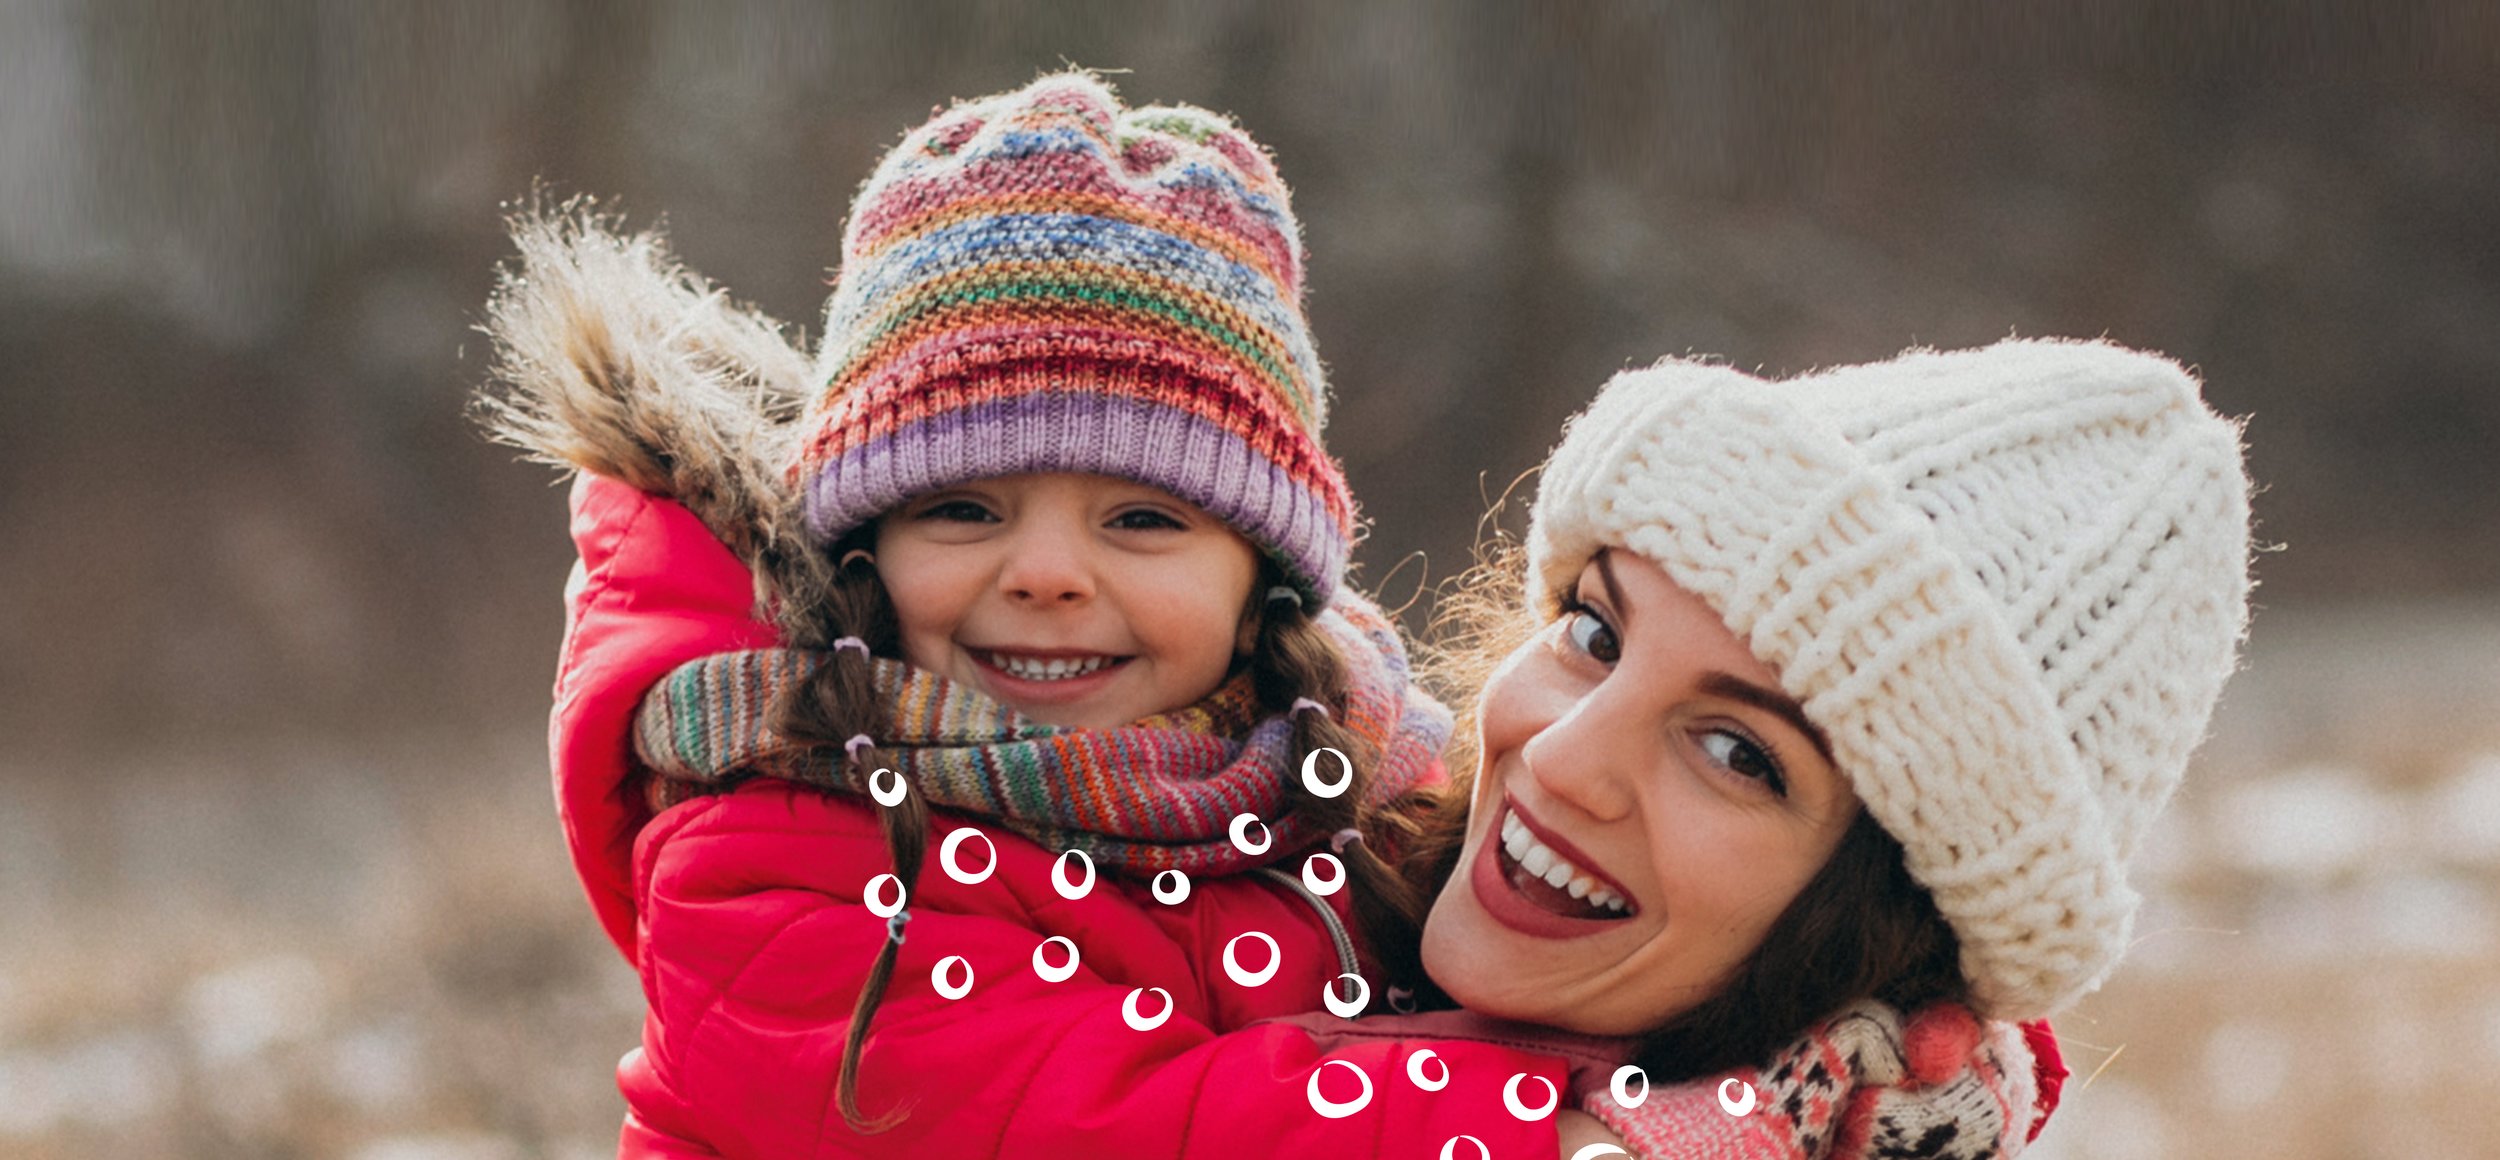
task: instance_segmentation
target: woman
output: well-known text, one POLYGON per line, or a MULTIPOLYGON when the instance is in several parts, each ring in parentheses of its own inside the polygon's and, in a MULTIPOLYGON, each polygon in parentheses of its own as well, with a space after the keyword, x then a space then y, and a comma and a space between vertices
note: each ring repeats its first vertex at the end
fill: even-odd
POLYGON ((1720 366, 1675 361, 1620 375, 1574 423, 1545 469, 1527 537, 1524 605, 1502 600, 1499 567, 1464 594, 1459 668, 1490 669, 1472 715, 1478 753, 1459 840, 1420 852, 1442 889, 1424 930, 1423 961, 1435 984, 1471 1013, 1587 1035, 1638 1038, 1632 1058, 1661 1081, 1731 1070, 1766 1096, 1753 1116, 1720 1113, 1705 1082, 1631 1109, 1602 1089, 1582 1101, 1646 1156, 1727 1155, 1740 1144, 1792 1155, 1992 1155, 2019 1149, 2034 1122, 2015 1021, 2047 1018, 2097 987, 2121 959, 2139 902, 2125 867, 2203 733, 2247 622, 2248 510, 2237 428, 2203 405, 2194 379, 2168 360, 2100 343, 2012 341, 1769 383, 1720 366))

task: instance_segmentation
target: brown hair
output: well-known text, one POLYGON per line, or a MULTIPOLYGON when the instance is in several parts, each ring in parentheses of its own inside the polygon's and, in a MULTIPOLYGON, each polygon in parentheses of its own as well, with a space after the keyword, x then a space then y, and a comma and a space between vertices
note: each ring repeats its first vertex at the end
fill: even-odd
MULTIPOLYGON (((1901 845, 1862 809, 1831 856, 1769 927, 1761 943, 1708 998, 1647 1034, 1635 1060, 1656 1082, 1672 1082, 1760 1062, 1849 1001, 1872 996, 1905 1011, 1940 1000, 1968 1001, 1968 983, 1960 971, 1958 940, 1927 892, 1909 876, 1901 845)), ((1478 762, 1478 695, 1500 662, 1560 611, 1531 609, 1524 602, 1525 554, 1514 541, 1496 538, 1479 552, 1479 562, 1444 595, 1424 667, 1434 686, 1461 707, 1448 784, 1413 799, 1419 836, 1401 866, 1426 898, 1448 883, 1460 851, 1478 762)), ((1435 987, 1426 993, 1441 1005, 1450 1003, 1435 987)))
MULTIPOLYGON (((1286 582, 1277 564, 1263 560, 1244 615, 1256 619, 1254 643, 1244 664, 1264 710, 1293 722, 1286 769, 1296 771, 1306 755, 1330 747, 1350 758, 1353 783, 1334 799, 1313 795, 1289 772, 1287 810, 1321 834, 1352 828, 1367 835, 1383 821, 1377 808, 1364 805, 1379 754, 1342 720, 1349 676, 1339 645, 1296 600, 1265 601, 1264 594, 1286 582), (1290 711, 1303 697, 1319 702, 1328 712, 1290 711)), ((889 734, 892 719, 876 688, 869 658, 843 648, 776 706, 774 728, 792 742, 815 748, 836 769, 851 763, 861 775, 881 761, 877 745, 846 753, 847 740, 862 733, 874 741, 889 734)), ((843 636, 859 637, 877 657, 901 657, 896 616, 870 561, 850 554, 873 543, 874 526, 857 530, 826 553, 837 565, 819 592, 783 592, 782 628, 794 644, 822 649, 843 636)), ((1374 946, 1391 948, 1388 977, 1422 978, 1416 950, 1425 895, 1366 841, 1347 844, 1338 854, 1346 867, 1357 926, 1374 946)), ((837 1103, 847 1125, 864 1134, 888 1131, 908 1114, 900 1108, 869 1120, 858 1106, 857 1080, 867 1037, 894 970, 900 945, 890 938, 880 946, 852 1011, 837 1083, 837 1103)), ((881 812, 885 836, 906 895, 915 892, 929 834, 929 811, 918 789, 907 781, 903 803, 881 812)))

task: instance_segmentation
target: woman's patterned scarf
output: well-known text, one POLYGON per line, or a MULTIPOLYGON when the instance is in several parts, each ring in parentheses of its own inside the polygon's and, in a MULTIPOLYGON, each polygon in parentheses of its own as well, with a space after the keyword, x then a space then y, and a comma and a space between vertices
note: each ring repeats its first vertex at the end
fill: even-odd
POLYGON ((1581 1106, 1616 1129, 1642 1160, 1988 1160, 2019 1155, 2043 1113, 2036 1086, 2035 1060, 2020 1026, 1981 1020, 1961 1004, 1939 1003, 1906 1018, 1884 1003, 1863 999, 1818 1025, 1764 1066, 1661 1088, 1632 1109, 1623 1108, 1605 1086, 1587 1092, 1581 1106), (1737 1116, 1721 1100, 1745 1098, 1730 1080, 1748 1084, 1756 1104, 1737 1116))
MULTIPOLYGON (((1284 715, 1263 716, 1247 677, 1235 677, 1200 703, 1110 730, 1092 730, 1036 723, 971 688, 899 662, 875 659, 876 686, 891 708, 894 736, 876 738, 878 761, 913 782, 931 804, 996 820, 1049 849, 1083 849, 1093 860, 1143 876, 1169 869, 1207 876, 1247 869, 1328 838, 1286 808, 1291 732, 1284 715), (1258 817, 1274 834, 1269 856, 1246 855, 1229 840, 1230 822, 1244 812, 1258 817)), ((768 649, 714 655, 681 665, 643 698, 635 722, 637 756, 659 778, 711 787, 748 775, 768 775, 865 795, 864 774, 838 753, 793 745, 768 728, 773 705, 832 655, 812 650, 768 649)), ((1406 659, 1396 632, 1377 609, 1343 591, 1315 622, 1335 640, 1346 663, 1349 691, 1339 716, 1378 752, 1365 805, 1384 803, 1423 780, 1450 734, 1449 711, 1409 684, 1406 659)), ((1344 776, 1324 753, 1315 771, 1327 783, 1344 776)))

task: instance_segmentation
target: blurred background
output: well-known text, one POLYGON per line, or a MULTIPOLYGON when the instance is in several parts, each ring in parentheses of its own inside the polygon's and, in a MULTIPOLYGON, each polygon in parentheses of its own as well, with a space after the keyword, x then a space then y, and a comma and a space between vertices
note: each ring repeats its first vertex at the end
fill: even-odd
POLYGON ((883 150, 939 103, 1015 86, 1066 61, 1112 71, 1130 102, 1185 101, 1230 111, 1277 154, 1307 231, 1311 311, 1338 398, 1330 439, 1374 522, 1361 577, 1423 627, 1433 585, 1464 566, 1482 514, 1610 372, 1672 353, 1708 353, 1772 374, 2019 335, 2106 335, 2198 367, 2218 408, 2246 417, 2264 556, 2249 662, 2141 870, 2153 902, 2119 979, 2060 1024, 2077 1077, 2035 1154, 2066 1160, 2231 1154, 2327 1158, 2478 1154, 2500 1126, 2500 296, 2500 8, 2382 5, 2255 24, 2235 5, 2124 5, 2065 20, 2010 5, 1902 25, 1840 3, 1665 5, 1282 1, 1123 5, 564 2, 549 0, 195 5, 174 0, 0 1, 0 737, 0 1155, 566 1159, 611 1153, 620 1110, 610 1067, 637 1040, 639 995, 571 880, 545 782, 543 734, 569 547, 553 475, 481 440, 462 413, 488 362, 476 323, 506 249, 500 215, 538 181, 667 230, 689 264, 812 337, 849 196, 883 150))

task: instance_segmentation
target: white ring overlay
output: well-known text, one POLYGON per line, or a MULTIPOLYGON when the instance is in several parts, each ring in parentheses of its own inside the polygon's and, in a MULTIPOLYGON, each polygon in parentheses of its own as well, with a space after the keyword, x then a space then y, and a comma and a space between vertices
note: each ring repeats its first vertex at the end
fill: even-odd
POLYGON ((939 961, 932 969, 931 980, 933 988, 943 997, 950 1000, 958 1000, 969 994, 974 984, 974 972, 968 961, 960 955, 950 955, 939 961), (950 964, 959 964, 963 967, 964 981, 960 986, 951 986, 947 980, 950 964))
POLYGON ((1245 855, 1256 856, 1266 854, 1273 842, 1272 835, 1264 823, 1251 813, 1245 812, 1235 816, 1230 823, 1229 834, 1232 844, 1245 855), (1258 825, 1261 839, 1255 846, 1246 838, 1246 830, 1249 825, 1258 825))
POLYGON ((1487 1145, 1477 1137, 1462 1134, 1446 1141, 1439 1154, 1439 1160, 1456 1160, 1454 1149, 1460 1140, 1465 1140, 1475 1145, 1478 1160, 1491 1160, 1491 1154, 1487 1145))
POLYGON ((1345 885, 1347 872, 1342 862, 1330 853, 1314 853, 1306 859, 1301 869, 1301 877, 1305 887, 1315 894, 1324 897, 1332 895, 1345 885), (1315 867, 1323 863, 1333 869, 1332 875, 1323 881, 1315 872, 1315 867))
POLYGON ((1095 885, 1096 871, 1090 856, 1081 850, 1071 849, 1064 852, 1054 864, 1052 875, 1053 886, 1058 894, 1065 899, 1072 901, 1085 897, 1095 885), (1081 884, 1070 884, 1065 873, 1066 860, 1072 855, 1081 860, 1084 866, 1084 876, 1081 884))
POLYGON ((1504 1090, 1504 1101, 1507 1108, 1514 1117, 1522 1121, 1531 1122, 1542 1120, 1552 1115, 1559 1106, 1560 1094, 1551 1081, 1542 1076, 1531 1077, 1526 1073, 1516 1073, 1506 1082, 1504 1090), (1542 1108, 1531 1109, 1522 1104, 1519 1093, 1522 1080, 1533 1078, 1547 1087, 1549 1098, 1542 1108))
POLYGON ((1627 1064, 1615 1070, 1610 1084, 1612 1097, 1618 1106, 1627 1110, 1639 1108, 1650 1093, 1650 1083, 1645 1071, 1640 1066, 1627 1064), (1628 1081, 1636 1077, 1640 1080, 1640 1091, 1638 1095, 1629 1095, 1627 1087, 1628 1081))
POLYGON ((1342 973, 1323 986, 1323 1002, 1330 1012, 1341 1017, 1351 1019, 1361 1014, 1369 1004, 1370 994, 1367 981, 1358 974, 1342 973), (1353 979, 1355 986, 1353 999, 1342 1002, 1336 997, 1335 982, 1339 979, 1353 979))
POLYGON ((1326 1118, 1337 1119, 1352 1115, 1367 1106, 1373 1095, 1372 1086, 1367 1074, 1358 1066, 1346 1060, 1327 1060, 1314 1069, 1306 1086, 1306 1095, 1314 1111, 1326 1118), (1362 1085, 1362 1094, 1351 1102, 1337 1103, 1326 1099, 1319 1091, 1320 1077, 1330 1066, 1343 1066, 1355 1072, 1362 1085))
POLYGON ((1439 1058, 1434 1050, 1426 1048, 1416 1051, 1408 1057, 1406 1068, 1409 1078, 1419 1089, 1430 1092, 1440 1091, 1447 1087, 1451 1079, 1449 1067, 1446 1061, 1439 1058), (1425 1077, 1422 1066, 1428 1062, 1440 1064, 1440 1079, 1428 1081, 1425 1077))
POLYGON ((1627 1151, 1621 1147, 1610 1143, 1599 1142, 1586 1145, 1574 1152, 1570 1160, 1596 1160, 1600 1157, 1613 1156, 1630 1156, 1627 1151))
POLYGON ((1135 988, 1123 1002, 1123 1017, 1128 1026, 1137 1031, 1152 1031, 1167 1021, 1173 1012, 1175 1005, 1169 993, 1162 988, 1135 988), (1138 1000, 1148 990, 1163 997, 1164 1003, 1161 1012, 1151 1019, 1142 1018, 1138 1010, 1138 1000))
POLYGON ((1303 783, 1310 792, 1321 798, 1334 798, 1342 795, 1351 784, 1354 774, 1353 765, 1342 751, 1328 747, 1320 747, 1309 752, 1302 762, 1301 775, 1303 783), (1321 754, 1333 754, 1340 768, 1341 778, 1333 783, 1322 783, 1317 776, 1316 761, 1321 754))
POLYGON ((1722 1082, 1718 1089, 1717 1098, 1723 1110, 1731 1116, 1742 1117, 1753 1111, 1757 1104, 1757 1093, 1753 1087, 1741 1080, 1731 1077, 1722 1082), (1731 1098, 1728 1093, 1729 1085, 1735 1085, 1742 1093, 1741 1100, 1731 1098))
POLYGON ((870 880, 864 892, 864 903, 871 913, 881 918, 891 918, 904 909, 907 901, 907 890, 895 875, 888 873, 879 875, 870 880), (895 898, 890 905, 880 902, 883 884, 892 883, 895 898))
POLYGON ((1065 981, 1073 976, 1079 968, 1080 960, 1079 950, 1072 941, 1063 936, 1053 936, 1038 944, 1033 954, 1032 963, 1035 973, 1046 982, 1057 983, 1065 981), (1061 966, 1047 965, 1044 953, 1053 942, 1067 947, 1067 962, 1061 966))
POLYGON ((962 827, 951 832, 941 845, 941 864, 949 877, 961 884, 976 885, 987 880, 997 870, 998 858, 994 846, 982 831, 969 827, 962 827), (956 857, 961 846, 969 838, 977 838, 982 841, 989 854, 988 864, 978 874, 970 874, 960 868, 956 857))
POLYGON ((1281 949, 1273 938, 1263 932, 1253 931, 1236 936, 1227 942, 1222 957, 1224 971, 1236 983, 1245 987, 1258 987, 1271 980, 1281 967, 1281 949), (1269 955, 1267 965, 1257 972, 1246 972, 1237 961, 1236 950, 1238 943, 1245 938, 1254 938, 1266 945, 1269 955))
POLYGON ((1190 891, 1190 881, 1186 874, 1176 869, 1168 869, 1157 874, 1152 883, 1151 891, 1157 901, 1167 905, 1177 905, 1188 898, 1190 891), (1177 884, 1167 892, 1165 885, 1167 877, 1177 884))
POLYGON ((881 806, 891 808, 899 805, 906 795, 907 786, 900 774, 890 768, 880 767, 872 772, 868 780, 870 797, 881 806), (881 777, 891 777, 891 789, 886 788, 880 781, 881 777))

